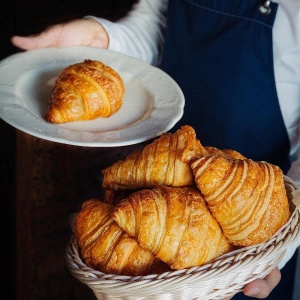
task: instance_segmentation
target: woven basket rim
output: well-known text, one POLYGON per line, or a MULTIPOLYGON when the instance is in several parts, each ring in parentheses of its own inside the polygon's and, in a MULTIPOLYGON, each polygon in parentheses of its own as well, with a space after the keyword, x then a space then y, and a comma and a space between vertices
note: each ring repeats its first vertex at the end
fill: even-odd
POLYGON ((241 290, 246 283, 265 276, 280 262, 287 248, 291 246, 300 234, 299 227, 299 205, 297 208, 292 202, 296 192, 300 197, 300 189, 295 182, 288 177, 284 175, 284 181, 289 200, 294 209, 292 215, 287 223, 270 239, 263 243, 234 251, 217 258, 211 262, 199 267, 194 267, 186 269, 142 276, 134 276, 107 274, 93 269, 86 265, 81 259, 79 252, 77 243, 74 234, 71 238, 66 251, 66 263, 73 276, 93 289, 96 294, 99 288, 102 293, 111 292, 112 287, 116 293, 123 293, 133 295, 140 295, 142 291, 146 293, 162 293, 162 290, 177 291, 184 287, 195 286, 195 282, 201 288, 198 283, 210 282, 212 281, 216 284, 216 280, 222 280, 229 289, 222 291, 222 288, 218 288, 218 291, 212 290, 209 294, 215 296, 212 298, 199 298, 202 299, 221 299, 236 292, 241 290), (255 270, 253 274, 249 274, 231 284, 224 282, 234 274, 239 274, 248 268, 255 270), (222 297, 218 298, 219 293, 222 297))

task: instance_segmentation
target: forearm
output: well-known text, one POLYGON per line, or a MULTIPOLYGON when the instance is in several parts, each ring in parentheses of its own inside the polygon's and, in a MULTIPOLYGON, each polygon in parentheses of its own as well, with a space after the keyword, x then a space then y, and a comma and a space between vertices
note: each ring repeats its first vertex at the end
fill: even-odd
POLYGON ((159 60, 162 48, 164 37, 164 31, 166 22, 166 18, 165 14, 167 9, 168 1, 166 0, 140 0, 126 16, 116 22, 112 22, 105 19, 99 18, 92 16, 87 16, 87 18, 92 18, 99 22, 104 27, 108 34, 109 38, 109 42, 108 49, 116 51, 135 57, 136 57, 155 65, 159 60))

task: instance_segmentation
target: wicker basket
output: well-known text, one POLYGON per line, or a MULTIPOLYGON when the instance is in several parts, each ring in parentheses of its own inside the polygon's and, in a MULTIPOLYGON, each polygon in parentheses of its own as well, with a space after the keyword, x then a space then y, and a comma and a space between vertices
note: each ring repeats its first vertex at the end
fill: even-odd
POLYGON ((256 279, 265 277, 274 267, 278 265, 285 253, 288 247, 296 247, 295 243, 300 236, 299 227, 300 188, 289 178, 285 177, 285 183, 293 213, 287 224, 282 228, 267 242, 230 253, 219 258, 208 264, 198 267, 176 271, 168 272, 161 274, 134 277, 106 274, 92 269, 84 264, 80 257, 76 240, 72 236, 66 252, 66 263, 73 276, 83 283, 88 285, 93 291, 97 299, 130 299, 134 300, 141 299, 199 299, 203 300, 220 299, 231 296, 243 289, 244 285, 256 279))

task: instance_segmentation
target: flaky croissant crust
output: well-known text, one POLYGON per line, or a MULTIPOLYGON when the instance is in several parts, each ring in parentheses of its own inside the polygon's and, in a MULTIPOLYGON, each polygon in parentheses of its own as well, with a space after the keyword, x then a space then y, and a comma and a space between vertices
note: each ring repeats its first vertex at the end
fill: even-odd
POLYGON ((122 107, 125 90, 123 81, 119 74, 115 70, 103 63, 98 61, 85 59, 83 62, 68 66, 67 68, 63 69, 57 79, 53 88, 49 102, 49 108, 45 118, 48 121, 54 123, 60 123, 84 120, 91 120, 100 117, 109 117, 118 111, 122 107))
POLYGON ((228 242, 219 225, 209 211, 199 190, 193 187, 174 187, 158 186, 151 189, 145 189, 132 194, 117 205, 113 213, 113 218, 130 236, 134 237, 141 246, 151 252, 158 258, 166 263, 173 269, 181 269, 189 267, 202 265, 215 258, 232 250, 233 248, 228 242))
POLYGON ((153 254, 139 246, 137 242, 118 226, 111 216, 114 207, 97 199, 91 199, 83 203, 81 211, 76 216, 74 223, 74 233, 79 246, 81 255, 87 265, 105 273, 128 275, 132 276, 143 275, 158 271, 165 271, 168 267, 153 256, 153 254))
POLYGON ((104 176, 102 186, 103 189, 111 189, 115 190, 130 189, 135 189, 147 187, 153 187, 158 185, 175 186, 189 186, 193 184, 194 180, 191 168, 189 162, 196 156, 200 156, 207 152, 196 137, 194 129, 189 126, 183 126, 174 133, 165 133, 142 149, 131 154, 123 160, 118 161, 106 169, 102 170, 104 176))
POLYGON ((208 156, 198 159, 192 163, 192 167, 196 184, 203 194, 210 210, 221 226, 226 236, 233 245, 240 246, 248 246, 264 242, 270 238, 274 234, 287 222, 290 216, 289 205, 283 179, 283 175, 280 168, 267 162, 258 162, 248 159, 227 159, 221 156, 208 156))

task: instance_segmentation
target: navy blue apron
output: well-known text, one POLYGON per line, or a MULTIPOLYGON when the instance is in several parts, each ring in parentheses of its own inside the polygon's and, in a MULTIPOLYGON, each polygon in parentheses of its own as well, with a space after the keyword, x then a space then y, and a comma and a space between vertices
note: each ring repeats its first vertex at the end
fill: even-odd
MULTIPOLYGON (((274 3, 266 1, 266 8, 262 7, 262 1, 251 0, 169 0, 169 5, 165 44, 161 68, 174 78, 183 91, 186 101, 184 115, 173 130, 184 124, 193 126, 202 144, 217 147, 221 149, 227 148, 239 151, 246 156, 255 160, 264 160, 280 166, 285 173, 290 166, 289 152, 290 144, 277 97, 273 65, 272 36, 272 29, 278 5, 274 3)), ((282 279, 280 283, 267 299, 286 300, 292 299, 293 282, 296 254, 282 271, 282 279)), ((240 293, 232 299, 252 299, 240 293)))
POLYGON ((276 90, 273 66, 272 37, 272 27, 276 16, 277 4, 271 3, 269 15, 262 15, 259 10, 262 1, 236 0, 170 0, 164 52, 162 62, 162 68, 175 79, 183 91, 186 99, 185 111, 183 117, 174 129, 185 123, 194 127, 202 144, 224 149, 229 148, 239 151, 244 155, 255 160, 265 160, 280 166, 285 173, 290 165, 289 154, 290 144, 280 109, 276 90))

